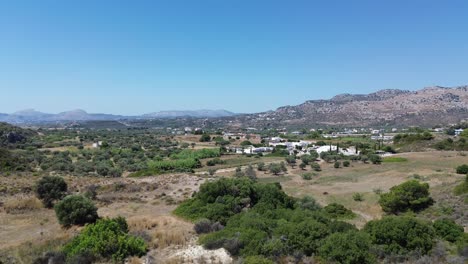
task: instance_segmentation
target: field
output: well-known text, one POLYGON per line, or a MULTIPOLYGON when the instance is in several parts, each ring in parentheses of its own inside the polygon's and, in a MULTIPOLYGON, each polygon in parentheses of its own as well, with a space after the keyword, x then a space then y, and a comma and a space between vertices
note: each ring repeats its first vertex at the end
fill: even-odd
MULTIPOLYGON (((293 167, 287 165, 287 172, 283 171, 275 175, 267 170, 258 172, 257 164, 262 163, 266 166, 275 163, 286 162, 285 157, 277 156, 245 155, 225 153, 213 142, 198 142, 199 136, 162 136, 143 131, 119 133, 111 133, 107 138, 107 147, 100 149, 88 147, 104 133, 97 131, 83 141, 69 139, 77 136, 65 134, 47 138, 51 146, 39 148, 36 152, 28 152, 22 149, 12 149, 11 153, 26 154, 39 159, 23 171, 3 174, 0 179, 0 260, 6 263, 31 263, 45 252, 58 250, 81 231, 83 227, 64 228, 59 225, 54 210, 44 208, 40 200, 35 197, 34 190, 35 183, 45 175, 62 175, 68 185, 68 194, 80 194, 94 188, 97 195, 94 199, 100 217, 126 217, 131 234, 144 238, 150 251, 144 258, 131 258, 128 263, 233 263, 232 259, 225 249, 207 250, 198 244, 198 236, 194 230, 194 224, 175 216, 172 212, 178 205, 192 196, 203 182, 216 180, 222 177, 233 177, 240 170, 245 173, 251 165, 259 183, 279 183, 288 195, 298 198, 313 196, 321 206, 336 202, 352 210, 357 216, 346 221, 362 228, 368 221, 381 218, 384 214, 378 202, 380 193, 388 192, 390 188, 410 179, 429 183, 431 195, 436 201, 435 205, 417 214, 432 221, 442 216, 449 216, 468 231, 468 203, 460 197, 453 195, 453 188, 464 179, 464 175, 456 174, 455 168, 468 161, 465 153, 453 151, 439 151, 409 152, 386 156, 379 165, 361 161, 350 161, 350 166, 335 168, 334 164, 319 160, 321 171, 313 171, 309 165, 304 171, 298 165, 300 161, 293 167), (184 172, 152 166, 186 160, 196 160, 196 166, 185 168, 184 172), (103 167, 121 172, 114 174, 101 168, 103 167), (149 171, 149 174, 138 174, 139 171, 149 171), (358 193, 362 199, 354 199, 358 193), (216 158, 218 163, 210 164, 216 158), (54 166, 58 163, 64 166, 54 166)), ((232 141, 239 144, 241 139, 232 141)), ((355 140, 365 142, 365 138, 355 140)))

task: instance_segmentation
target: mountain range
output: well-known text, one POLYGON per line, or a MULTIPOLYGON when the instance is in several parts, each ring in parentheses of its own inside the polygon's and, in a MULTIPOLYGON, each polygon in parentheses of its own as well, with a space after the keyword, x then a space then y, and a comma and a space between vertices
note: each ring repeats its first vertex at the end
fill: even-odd
POLYGON ((381 90, 377 92, 368 94, 339 94, 328 100, 311 100, 295 106, 285 106, 272 111, 235 117, 230 123, 245 126, 264 127, 279 126, 283 127, 318 126, 346 126, 355 127, 388 125, 395 126, 430 126, 452 124, 468 119, 468 86, 448 87, 434 86, 415 91, 393 89, 381 90))
POLYGON ((0 113, 0 121, 12 123, 34 123, 47 122, 70 121, 87 121, 110 120, 135 119, 158 119, 187 117, 198 118, 214 118, 237 115, 236 114, 225 110, 204 110, 182 111, 165 111, 157 112, 136 116, 126 116, 109 114, 95 113, 88 113, 85 111, 80 109, 63 112, 56 114, 45 113, 37 111, 33 109, 25 109, 27 110, 18 111, 11 114, 4 114, 0 113))
POLYGON ((371 94, 339 94, 330 99, 310 100, 298 105, 280 107, 272 111, 250 114, 237 114, 224 110, 167 111, 156 112, 135 116, 126 116, 107 114, 94 114, 88 113, 83 110, 76 110, 53 114, 43 113, 30 109, 8 114, 0 114, 0 121, 12 123, 27 123, 73 121, 122 120, 180 119, 180 123, 187 123, 186 118, 190 118, 192 123, 199 126, 228 127, 252 127, 263 128, 267 127, 342 126, 357 127, 389 125, 394 126, 430 126, 452 124, 468 119, 468 86, 448 87, 434 86, 415 91, 392 89, 381 90, 371 94))

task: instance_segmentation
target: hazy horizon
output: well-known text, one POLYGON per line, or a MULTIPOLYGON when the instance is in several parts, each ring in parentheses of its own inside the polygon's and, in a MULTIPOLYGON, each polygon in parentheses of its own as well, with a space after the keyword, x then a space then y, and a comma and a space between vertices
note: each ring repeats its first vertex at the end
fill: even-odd
POLYGON ((233 2, 208 0, 195 2, 173 1, 162 3, 150 1, 129 2, 99 1, 61 2, 49 0, 41 1, 25 1, 0 2, 0 91, 2 95, 1 113, 9 113, 32 108, 45 113, 57 113, 74 109, 83 109, 90 113, 133 115, 172 110, 223 109, 237 113, 251 113, 273 110, 281 106, 299 104, 307 100, 326 99, 342 93, 365 94, 384 89, 416 90, 429 86, 456 86, 468 83, 465 72, 468 67, 468 37, 465 33, 468 18, 465 14, 468 4, 463 1, 438 2, 432 1, 397 1, 387 2, 365 1, 354 2, 334 1, 321 2, 299 1, 288 4, 278 1, 237 1, 233 2))

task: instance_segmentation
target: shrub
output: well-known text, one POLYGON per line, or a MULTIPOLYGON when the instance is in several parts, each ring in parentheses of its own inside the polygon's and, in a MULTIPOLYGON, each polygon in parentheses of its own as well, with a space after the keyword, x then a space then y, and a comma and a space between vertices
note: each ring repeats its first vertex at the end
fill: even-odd
POLYGON ((329 204, 323 208, 326 213, 330 216, 334 218, 352 218, 356 215, 353 212, 342 205, 337 203, 332 203, 330 204, 329 204))
POLYGON ((315 162, 312 162, 311 164, 311 168, 315 171, 321 171, 321 168, 319 164, 315 162))
POLYGON ((63 178, 55 176, 47 176, 39 180, 35 188, 36 194, 39 199, 43 202, 44 206, 48 208, 52 208, 55 201, 62 199, 66 195, 67 189, 67 185, 63 178))
POLYGON ((412 251, 418 251, 425 254, 431 250, 434 242, 435 234, 431 224, 415 218, 406 216, 388 216, 378 220, 372 220, 366 224, 363 230, 370 235, 372 243, 376 245, 384 251, 385 253, 406 254, 412 251))
POLYGON ((359 193, 354 193, 353 196, 352 195, 354 201, 360 201, 358 202, 364 201, 364 199, 363 194, 359 193))
POLYGON ((446 240, 450 242, 454 242, 458 240, 463 234, 465 229, 461 226, 457 225, 454 220, 449 219, 445 218, 443 219, 439 219, 434 222, 433 225, 437 235, 441 238, 446 240))
POLYGON ((303 198, 298 200, 297 204, 297 208, 298 207, 304 210, 306 210, 305 209, 314 211, 317 210, 321 209, 321 207, 316 201, 313 197, 309 196, 304 196, 303 198))
POLYGON ((344 233, 335 233, 326 238, 319 249, 319 255, 329 261, 335 263, 363 264, 376 262, 374 258, 370 252, 371 244, 369 235, 365 233, 356 231, 349 231, 344 233))
POLYGON ((345 167, 349 167, 350 166, 350 162, 347 160, 345 161, 343 161, 343 166, 345 167))
POLYGON ((107 259, 111 258, 116 261, 122 261, 129 256, 141 256, 145 254, 147 249, 143 239, 132 236, 128 234, 128 227, 124 218, 120 217, 112 219, 104 219, 98 220, 95 224, 87 225, 81 232, 81 233, 70 242, 64 246, 63 250, 69 259, 81 254, 89 254, 107 259))
POLYGON ((408 210, 417 211, 424 209, 433 204, 433 199, 429 195, 429 185, 426 183, 420 183, 416 180, 411 180, 398 185, 391 188, 389 193, 385 193, 380 196, 379 203, 384 211, 388 213, 395 213, 404 212, 408 210))
POLYGON ((455 195, 461 195, 467 193, 468 193, 468 175, 467 175, 464 181, 460 184, 455 187, 454 191, 455 195))
POLYGON ((61 201, 55 205, 54 210, 55 208, 56 215, 60 224, 66 227, 73 225, 83 225, 87 223, 94 223, 98 219, 97 210, 92 201, 87 198, 83 196, 77 195, 71 195, 66 197, 61 201))
POLYGON ((248 264, 274 264, 274 262, 273 261, 266 258, 262 256, 249 256, 243 259, 245 260, 241 263, 248 264))
POLYGON ((218 222, 214 222, 214 223, 208 219, 201 219, 194 225, 194 229, 197 234, 209 233, 212 232, 221 230, 224 227, 218 222))
POLYGON ((468 164, 464 164, 459 166, 456 168, 456 173, 459 174, 468 174, 468 164))
POLYGON ((308 173, 303 173, 302 176, 303 179, 306 180, 310 180, 315 176, 317 175, 315 173, 307 172, 308 173))
POLYGON ((382 157, 378 155, 374 154, 370 155, 369 156, 369 160, 374 164, 381 164, 382 162, 382 157))
POLYGON ((340 162, 338 161, 337 160, 334 164, 334 168, 340 168, 340 162))

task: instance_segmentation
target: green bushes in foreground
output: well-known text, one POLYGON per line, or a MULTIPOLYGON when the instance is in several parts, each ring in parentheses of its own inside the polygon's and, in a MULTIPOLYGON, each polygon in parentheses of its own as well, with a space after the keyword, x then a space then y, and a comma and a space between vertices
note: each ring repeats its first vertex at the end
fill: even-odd
POLYGON ((54 208, 56 213, 57 218, 60 224, 66 227, 73 225, 83 225, 87 223, 94 223, 98 218, 97 209, 94 205, 91 200, 83 196, 77 195, 71 195, 66 197, 61 201, 56 204, 54 208))
POLYGON ((64 246, 63 251, 69 259, 73 258, 80 255, 90 255, 95 258, 113 259, 115 261, 122 261, 129 256, 141 256, 145 254, 147 250, 145 243, 143 239, 132 236, 128 234, 128 227, 125 219, 121 217, 111 219, 103 219, 99 220, 94 224, 87 225, 81 232, 81 233, 70 242, 64 246))
MULTIPOLYGON (((409 216, 390 216, 368 222, 362 230, 358 230, 354 225, 337 220, 354 216, 352 211, 339 204, 333 203, 321 208, 311 196, 298 199, 287 196, 278 184, 261 184, 244 177, 227 179, 223 178, 217 181, 204 183, 193 198, 183 203, 175 210, 175 214, 191 220, 197 220, 196 229, 200 235, 199 242, 207 249, 225 248, 232 256, 241 256, 246 263, 275 263, 284 258, 293 257, 298 261, 305 256, 312 256, 325 262, 358 264, 373 263, 388 256, 400 256, 404 258, 416 254, 429 254, 437 238, 453 241, 463 251, 466 236, 460 235, 460 228, 444 220, 438 221, 434 224, 409 216)), ((407 185, 415 188, 402 188, 412 194, 409 198, 414 198, 414 193, 425 192, 425 186, 411 184, 407 185)))
POLYGON ((388 254, 392 253, 399 254, 406 254, 412 251, 418 251, 424 254, 428 253, 433 247, 435 236, 435 232, 430 222, 426 222, 412 217, 406 217, 388 216, 378 220, 372 220, 366 224, 363 230, 370 235, 372 243, 384 252, 388 254))

